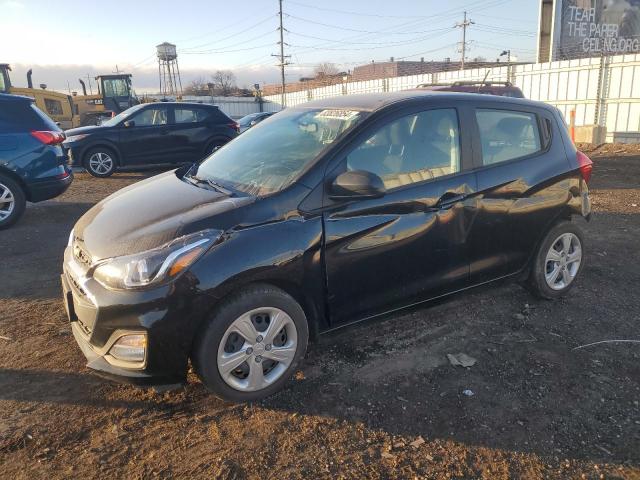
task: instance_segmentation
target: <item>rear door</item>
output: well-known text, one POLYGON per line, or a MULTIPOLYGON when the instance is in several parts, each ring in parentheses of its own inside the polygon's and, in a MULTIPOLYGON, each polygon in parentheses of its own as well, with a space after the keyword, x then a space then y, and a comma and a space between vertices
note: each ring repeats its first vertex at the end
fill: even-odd
POLYGON ((198 160, 203 156, 206 144, 211 135, 211 129, 207 123, 210 119, 210 109, 194 106, 188 106, 174 105, 174 123, 169 127, 171 140, 172 154, 172 162, 176 163, 187 162, 192 162, 198 160))
POLYGON ((569 180, 563 175, 570 169, 556 120, 547 110, 531 106, 493 102, 483 102, 474 111, 475 127, 474 148, 478 187, 478 213, 472 234, 470 249, 471 262, 470 271, 472 283, 479 283, 516 272, 525 267, 528 260, 541 236, 566 205, 569 193, 569 180))
POLYGON ((170 161, 172 155, 173 142, 169 134, 169 122, 170 110, 168 106, 163 104, 153 104, 138 111, 126 120, 134 122, 134 126, 126 127, 120 124, 120 148, 123 165, 132 165, 166 163, 170 161))
POLYGON ((327 174, 327 185, 341 172, 349 170, 366 170, 380 175, 388 191, 382 198, 343 202, 324 201, 331 207, 324 213, 325 246, 324 250, 329 304, 333 325, 380 313, 466 286, 468 282, 467 232, 472 216, 468 210, 468 197, 475 189, 475 175, 471 171, 470 145, 463 133, 460 109, 449 107, 434 109, 421 109, 394 115, 377 123, 357 138, 334 169, 327 174))

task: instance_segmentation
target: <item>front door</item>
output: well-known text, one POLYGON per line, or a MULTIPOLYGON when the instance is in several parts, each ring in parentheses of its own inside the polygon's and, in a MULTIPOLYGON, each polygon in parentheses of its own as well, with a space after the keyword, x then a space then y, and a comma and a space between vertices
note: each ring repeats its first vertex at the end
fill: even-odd
POLYGON ((169 112, 167 106, 162 104, 143 108, 129 118, 127 122, 133 122, 130 127, 120 126, 120 147, 123 166, 131 165, 169 163, 168 153, 172 149, 172 143, 168 128, 169 112))
POLYGON ((329 306, 333 325, 377 314, 465 287, 468 283, 469 271, 467 236, 473 217, 473 199, 468 197, 475 191, 475 173, 465 171, 471 164, 471 150, 469 140, 461 137, 459 111, 455 108, 440 108, 394 116, 373 126, 361 138, 332 172, 327 175, 327 183, 345 170, 366 170, 381 176, 388 193, 381 198, 333 204, 324 214, 325 246, 324 250, 329 306))

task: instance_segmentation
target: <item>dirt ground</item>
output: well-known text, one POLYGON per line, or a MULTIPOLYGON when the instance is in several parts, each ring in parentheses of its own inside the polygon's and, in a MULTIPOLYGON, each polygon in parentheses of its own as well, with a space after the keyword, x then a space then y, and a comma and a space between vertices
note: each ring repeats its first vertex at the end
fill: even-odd
POLYGON ((569 298, 555 302, 537 300, 515 284, 500 284, 469 292, 407 313, 337 331, 312 344, 300 371, 283 392, 254 405, 230 405, 208 395, 194 376, 185 388, 164 392, 109 383, 90 374, 65 322, 59 287, 62 253, 72 225, 96 200, 151 173, 120 173, 109 179, 95 179, 79 173, 69 191, 58 199, 29 207, 21 222, 0 235, 0 478, 205 478, 240 479, 381 478, 532 479, 603 478, 640 479, 640 343, 604 343, 575 350, 580 345, 611 339, 640 339, 640 148, 585 146, 596 162, 592 182, 593 220, 583 225, 588 239, 585 268, 569 298), (463 352, 478 360, 471 368, 452 367, 445 356, 463 352))

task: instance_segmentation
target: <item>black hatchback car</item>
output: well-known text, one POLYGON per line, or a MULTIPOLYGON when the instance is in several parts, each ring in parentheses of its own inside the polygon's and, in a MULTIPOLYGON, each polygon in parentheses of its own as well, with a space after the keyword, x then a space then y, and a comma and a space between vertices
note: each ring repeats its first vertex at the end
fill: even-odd
POLYGON ((285 110, 246 132, 200 163, 156 176, 123 189, 94 206, 76 223, 65 252, 62 282, 72 330, 91 367, 105 375, 134 382, 169 383, 184 381, 190 360, 205 385, 218 396, 233 401, 255 400, 281 389, 304 354, 310 336, 502 278, 526 279, 532 291, 545 298, 558 298, 573 286, 585 259, 583 234, 572 218, 590 216, 588 186, 592 162, 573 147, 558 109, 538 102, 482 95, 412 91, 325 99, 285 110))
POLYGON ((193 103, 159 102, 134 106, 98 126, 91 126, 72 129, 66 132, 67 138, 64 144, 73 166, 84 167, 92 175, 98 177, 107 177, 113 174, 118 167, 132 167, 155 164, 177 164, 194 162, 203 158, 238 135, 239 125, 216 107, 212 105, 193 103))

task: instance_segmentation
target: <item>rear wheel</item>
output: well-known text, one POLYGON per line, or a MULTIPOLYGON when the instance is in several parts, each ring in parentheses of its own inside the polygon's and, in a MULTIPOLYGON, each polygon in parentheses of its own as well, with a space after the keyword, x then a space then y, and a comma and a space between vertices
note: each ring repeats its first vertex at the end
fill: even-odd
POLYGON ((84 165, 87 171, 93 176, 101 178, 111 176, 115 171, 117 163, 116 162, 116 155, 112 150, 106 147, 96 147, 91 149, 85 154, 84 165))
POLYGON ((534 261, 529 280, 529 286, 533 293, 543 298, 554 299, 564 295, 573 285, 583 266, 584 246, 584 236, 582 230, 572 222, 565 221, 551 229, 540 246, 534 261))
POLYGON ((226 301, 213 315, 204 333, 198 342, 193 357, 196 372, 207 388, 219 397, 228 401, 239 402, 259 400, 280 390, 291 376, 298 363, 305 353, 308 339, 308 327, 305 315, 299 304, 288 294, 274 287, 265 285, 252 287, 226 301))
POLYGON ((25 195, 21 187, 12 179, 7 176, 0 174, 0 229, 7 228, 16 222, 21 217, 24 212, 26 204, 26 200, 25 195))

